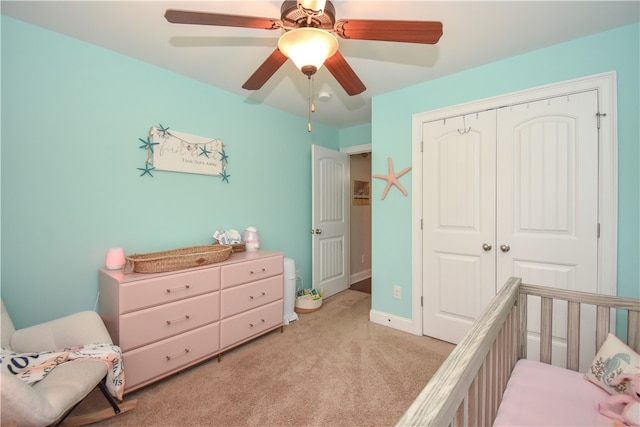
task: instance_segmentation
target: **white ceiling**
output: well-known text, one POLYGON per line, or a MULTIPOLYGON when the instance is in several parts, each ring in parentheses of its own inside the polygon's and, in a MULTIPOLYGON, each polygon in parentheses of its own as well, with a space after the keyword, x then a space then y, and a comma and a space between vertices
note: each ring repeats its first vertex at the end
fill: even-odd
MULTIPOLYGON (((430 20, 443 22, 443 35, 437 45, 426 45, 339 39, 341 52, 368 88, 361 94, 350 98, 323 67, 315 76, 315 93, 326 91, 333 95, 329 102, 317 102, 312 120, 341 128, 370 122, 371 97, 508 57, 640 21, 640 1, 424 1, 334 0, 336 19, 357 19, 430 20)), ((263 30, 191 25, 171 24, 164 19, 165 9, 171 8, 274 18, 279 19, 281 1, 1 1, 1 9, 3 14, 68 35, 176 72, 245 97, 247 103, 267 104, 306 118, 309 89, 307 78, 288 60, 259 91, 247 91, 240 87, 276 47, 282 30, 263 30)))

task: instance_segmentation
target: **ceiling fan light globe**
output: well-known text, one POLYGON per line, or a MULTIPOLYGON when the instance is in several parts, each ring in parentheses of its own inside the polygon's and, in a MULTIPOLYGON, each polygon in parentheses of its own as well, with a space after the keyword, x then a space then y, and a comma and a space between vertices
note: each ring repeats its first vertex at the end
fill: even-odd
POLYGON ((281 52, 293 61, 297 68, 301 70, 306 66, 313 66, 316 70, 322 67, 326 59, 334 55, 338 48, 338 41, 333 35, 326 31, 320 29, 309 27, 302 27, 287 32, 281 36, 278 42, 278 47, 281 52))

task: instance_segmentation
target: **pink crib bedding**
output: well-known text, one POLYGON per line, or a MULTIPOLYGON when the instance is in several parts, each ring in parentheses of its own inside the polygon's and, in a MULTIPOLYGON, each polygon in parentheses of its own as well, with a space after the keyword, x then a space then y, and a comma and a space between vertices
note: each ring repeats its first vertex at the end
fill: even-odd
POLYGON ((599 414, 597 405, 606 403, 610 395, 599 387, 585 379, 583 373, 577 372, 530 360, 523 359, 517 362, 509 380, 493 426, 508 427, 529 426, 613 426, 612 420, 599 414))

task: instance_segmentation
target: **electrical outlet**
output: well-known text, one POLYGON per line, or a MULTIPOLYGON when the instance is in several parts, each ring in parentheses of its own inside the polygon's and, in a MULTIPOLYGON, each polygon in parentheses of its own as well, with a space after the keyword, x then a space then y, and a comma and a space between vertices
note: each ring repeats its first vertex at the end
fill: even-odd
POLYGON ((300 271, 298 270, 296 270, 296 279, 300 279, 300 271))
POLYGON ((397 299, 401 299, 401 287, 396 285, 394 286, 393 287, 393 298, 397 299))

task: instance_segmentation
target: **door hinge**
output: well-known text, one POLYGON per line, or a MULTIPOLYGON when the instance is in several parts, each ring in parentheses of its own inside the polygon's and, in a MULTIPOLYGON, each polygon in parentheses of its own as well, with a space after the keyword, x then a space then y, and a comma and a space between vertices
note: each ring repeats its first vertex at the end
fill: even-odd
POLYGON ((421 217, 420 224, 420 229, 423 230, 423 220, 421 217))
POLYGON ((597 226, 597 238, 600 238, 601 232, 600 223, 598 223, 597 226))
POLYGON ((423 307, 423 296, 421 296, 421 307, 423 307))
POLYGON ((597 129, 600 129, 600 118, 602 117, 606 117, 607 115, 606 113, 602 113, 598 112, 597 114, 596 112, 597 122, 597 129))
POLYGON ((423 152, 423 147, 424 141, 421 140, 421 146, 420 151, 423 152))

